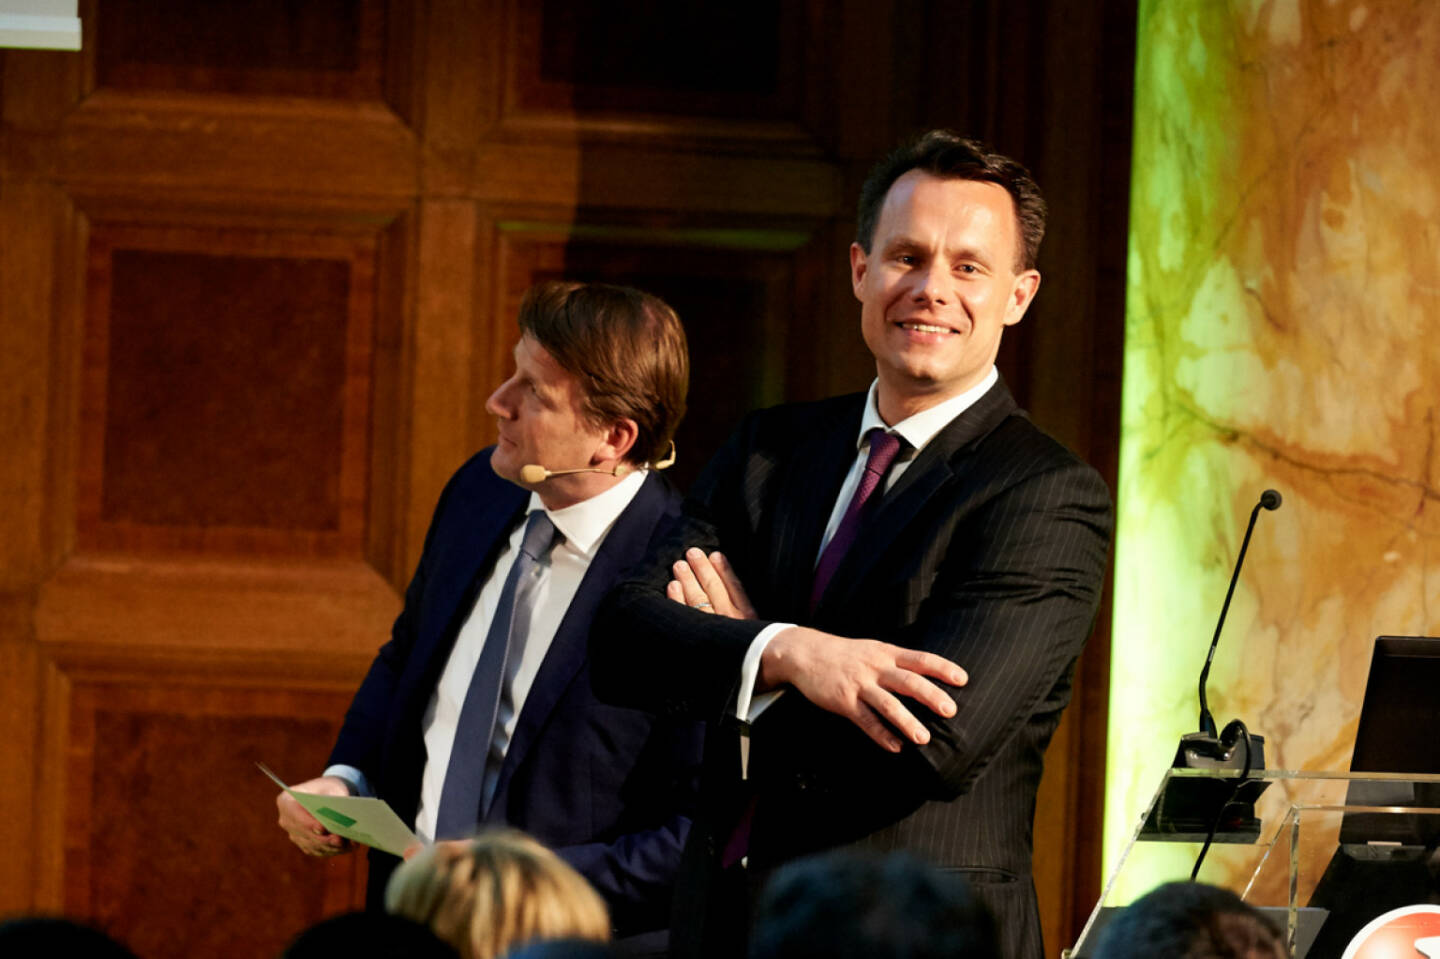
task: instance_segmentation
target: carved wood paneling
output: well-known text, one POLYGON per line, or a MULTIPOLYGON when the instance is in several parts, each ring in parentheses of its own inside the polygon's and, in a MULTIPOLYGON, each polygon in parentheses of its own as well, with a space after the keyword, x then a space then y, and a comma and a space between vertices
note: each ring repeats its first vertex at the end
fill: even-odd
POLYGON ((95 676, 92 663, 67 663, 76 673, 67 676, 69 729, 64 798, 66 842, 64 881, 66 912, 90 917, 142 954, 276 955, 296 930, 363 899, 363 856, 348 856, 317 864, 298 853, 275 826, 274 788, 253 765, 258 759, 293 777, 323 764, 349 694, 278 690, 268 683, 247 688, 184 680, 179 674, 160 681, 120 678, 112 666, 95 676), (237 909, 251 918, 236 923, 237 909))
POLYGON ((308 0, 304 3, 264 0, 196 4, 185 0, 106 0, 95 4, 86 25, 86 45, 96 50, 96 75, 100 87, 234 94, 293 95, 361 99, 379 98, 384 64, 384 4, 379 0, 308 0))
POLYGON ((61 490, 61 478, 73 470, 73 391, 54 387, 73 387, 78 363, 71 362, 77 338, 72 331, 78 316, 81 219, 61 192, 49 183, 0 184, 0 284, 0 439, 6 451, 0 458, 0 498, 5 504, 0 525, 0 591, 26 590, 55 562, 72 534, 71 498, 61 490))
POLYGON ((158 200, 179 197, 202 203, 232 200, 239 194, 309 206, 329 198, 352 198, 350 205, 374 206, 375 198, 389 198, 391 211, 401 209, 415 196, 417 153, 415 135, 389 107, 372 103, 254 99, 219 105, 189 97, 103 91, 89 96, 53 133, 18 134, 12 146, 25 174, 57 180, 74 192, 106 195, 138 194, 158 200))
POLYGON ((797 119, 802 53, 808 38, 802 30, 804 7, 799 2, 771 3, 724 2, 713 0, 677 5, 655 0, 639 0, 618 16, 616 9, 567 0, 512 4, 511 86, 514 105, 521 110, 563 111, 568 114, 662 113, 690 117, 797 119), (745 70, 734 70, 737 60, 744 60, 745 70))
POLYGON ((375 238, 235 230, 101 225, 91 234, 79 525, 82 545, 105 549, 191 549, 212 552, 276 552, 324 556, 361 555, 365 530, 376 261, 375 238))
POLYGON ((817 123, 809 108, 817 102, 808 95, 810 85, 820 81, 830 39, 813 4, 798 0, 735 3, 714 0, 685 4, 635 0, 622 8, 565 0, 530 3, 508 0, 505 13, 503 120, 506 131, 544 136, 580 135, 588 138, 657 139, 678 142, 722 141, 732 151, 749 142, 769 152, 813 149, 817 123))
POLYGON ((290 650, 314 651, 334 655, 370 656, 380 644, 401 603, 393 587, 366 563, 353 561, 279 560, 267 557, 248 562, 183 555, 153 559, 114 554, 101 556, 79 554, 70 558, 39 589, 32 612, 36 638, 46 644, 66 643, 116 649, 166 648, 187 650, 254 651, 281 658, 290 650))
POLYGON ((46 854, 45 835, 37 826, 41 806, 37 801, 42 752, 38 733, 42 676, 27 603, 13 596, 0 597, 0 728, 7 742, 0 752, 0 777, 4 778, 6 799, 0 819, 0 839, 13 851, 9 866, 0 873, 0 907, 7 911, 30 907, 41 858, 46 854))

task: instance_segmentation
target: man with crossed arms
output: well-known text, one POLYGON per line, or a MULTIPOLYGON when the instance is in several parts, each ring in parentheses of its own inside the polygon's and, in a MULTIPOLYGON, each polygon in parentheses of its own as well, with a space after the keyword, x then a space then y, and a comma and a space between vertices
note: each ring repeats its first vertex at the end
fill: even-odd
POLYGON ((748 898, 769 869, 798 855, 838 846, 907 850, 965 875, 997 919, 1003 956, 1039 959, 1042 950, 1030 862, 1034 803, 1045 750, 1069 697, 1073 666, 1093 622, 1106 566, 1112 519, 1108 492, 1098 474, 1028 421, 993 366, 1004 329, 1020 321, 1040 285, 1035 260, 1044 225, 1045 203, 1023 166, 947 131, 934 131, 897 150, 872 172, 862 191, 850 261, 864 339, 877 364, 869 393, 764 410, 749 417, 708 466, 687 499, 680 526, 635 574, 609 595, 592 632, 593 677, 601 698, 714 721, 706 738, 704 809, 690 840, 679 884, 675 955, 741 955, 748 898))

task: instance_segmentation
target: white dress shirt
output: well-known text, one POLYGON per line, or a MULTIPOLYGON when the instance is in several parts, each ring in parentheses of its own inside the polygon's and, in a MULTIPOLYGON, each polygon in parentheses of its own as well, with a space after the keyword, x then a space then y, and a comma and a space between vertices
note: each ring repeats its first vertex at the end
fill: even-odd
MULTIPOLYGON (((564 538, 538 564, 534 609, 524 650, 506 696, 502 696, 489 755, 476 755, 472 761, 487 763, 481 801, 488 806, 498 782, 500 768, 521 709, 562 620, 590 564, 616 520, 629 505, 646 478, 646 471, 636 470, 604 492, 565 509, 544 511, 564 538)), ((520 549, 528 513, 545 507, 533 492, 525 514, 520 516, 482 586, 472 610, 460 630, 422 719, 426 758, 415 825, 416 836, 428 844, 433 838, 443 784, 454 743, 460 712, 510 570, 520 549)), ((352 767, 334 766, 325 772, 348 780, 360 795, 372 794, 363 774, 352 767)))

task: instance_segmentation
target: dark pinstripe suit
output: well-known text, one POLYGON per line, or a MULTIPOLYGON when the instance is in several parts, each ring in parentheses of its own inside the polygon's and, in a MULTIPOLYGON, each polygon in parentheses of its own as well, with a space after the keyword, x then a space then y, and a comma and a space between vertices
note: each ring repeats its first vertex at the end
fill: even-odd
MULTIPOLYGON (((733 708, 741 659, 753 636, 769 621, 793 622, 848 636, 875 638, 947 656, 969 671, 969 685, 955 691, 957 714, 944 720, 917 705, 911 710, 931 728, 931 743, 887 754, 846 721, 789 692, 755 723, 750 770, 757 803, 750 849, 751 876, 799 854, 849 844, 882 850, 903 849, 967 874, 997 917, 1006 956, 1039 958, 1041 947, 1030 866, 1032 820, 1043 754, 1069 697, 1073 665, 1090 630, 1104 577, 1112 519, 1108 493, 1099 475, 1030 423, 1001 382, 940 432, 896 483, 835 574, 814 616, 807 611, 811 576, 823 531, 854 451, 864 395, 771 409, 751 416, 707 468, 685 506, 682 526, 647 568, 611 593, 592 630, 593 678, 602 697, 714 720, 733 708), (746 585, 761 621, 736 621, 701 613, 665 599, 663 588, 683 544, 724 551, 746 585)), ((692 832, 690 873, 680 913, 700 951, 719 956, 737 948, 722 932, 737 923, 714 862, 733 816, 739 764, 734 726, 712 729, 706 757, 711 829, 692 832)))

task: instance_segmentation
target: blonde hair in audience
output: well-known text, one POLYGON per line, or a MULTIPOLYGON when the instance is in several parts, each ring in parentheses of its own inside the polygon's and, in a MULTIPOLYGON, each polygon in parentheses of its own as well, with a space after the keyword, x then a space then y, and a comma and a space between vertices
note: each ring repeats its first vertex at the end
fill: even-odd
POLYGON ((530 837, 515 830, 488 831, 471 840, 439 843, 421 852, 398 868, 386 890, 386 911, 428 924, 438 936, 457 948, 464 959, 498 959, 513 948, 535 940, 569 938, 608 942, 611 930, 606 905, 586 880, 561 858, 530 837))

